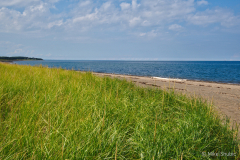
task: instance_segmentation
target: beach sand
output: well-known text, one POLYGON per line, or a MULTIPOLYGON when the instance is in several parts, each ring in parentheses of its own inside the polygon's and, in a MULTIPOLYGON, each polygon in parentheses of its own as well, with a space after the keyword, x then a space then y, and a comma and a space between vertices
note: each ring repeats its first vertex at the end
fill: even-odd
MULTIPOLYGON (((101 77, 106 76, 113 78, 125 79, 134 82, 137 86, 146 87, 157 87, 161 89, 169 90, 170 89, 174 89, 175 92, 180 93, 186 94, 188 96, 193 97, 197 97, 207 101, 208 104, 213 104, 213 108, 216 113, 219 114, 222 119, 226 118, 226 115, 230 120, 230 125, 236 129, 236 124, 240 124, 240 85, 210 82, 196 81, 176 79, 161 78, 155 77, 147 77, 137 76, 123 75, 113 74, 101 73, 97 73, 93 72, 93 74, 101 77)), ((239 132, 240 130, 240 126, 238 126, 239 132)), ((238 136, 240 138, 240 132, 238 136)))

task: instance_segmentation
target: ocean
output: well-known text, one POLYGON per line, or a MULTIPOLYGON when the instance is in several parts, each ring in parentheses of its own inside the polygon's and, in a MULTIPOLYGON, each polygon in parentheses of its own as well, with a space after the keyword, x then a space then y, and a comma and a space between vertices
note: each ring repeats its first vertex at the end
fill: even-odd
POLYGON ((69 69, 85 71, 89 71, 107 73, 121 74, 142 76, 155 77, 167 78, 182 79, 194 80, 203 81, 210 81, 214 82, 227 83, 240 84, 240 61, 115 61, 93 60, 45 60, 41 61, 15 61, 14 63, 22 65, 41 65, 51 67, 60 67, 64 69, 69 69))

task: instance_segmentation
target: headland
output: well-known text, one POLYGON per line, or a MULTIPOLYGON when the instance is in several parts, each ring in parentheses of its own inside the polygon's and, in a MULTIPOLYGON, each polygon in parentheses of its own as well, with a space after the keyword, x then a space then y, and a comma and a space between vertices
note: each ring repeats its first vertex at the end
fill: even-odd
POLYGON ((11 63, 14 61, 19 61, 34 60, 44 60, 41 58, 27 57, 20 56, 8 57, 4 56, 0 56, 0 62, 4 62, 11 63))

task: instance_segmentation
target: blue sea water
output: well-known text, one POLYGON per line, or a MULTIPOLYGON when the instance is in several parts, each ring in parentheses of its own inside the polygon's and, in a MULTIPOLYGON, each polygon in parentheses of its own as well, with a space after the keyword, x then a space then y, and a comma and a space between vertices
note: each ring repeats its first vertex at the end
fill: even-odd
POLYGON ((79 60, 45 60, 43 61, 16 61, 13 63, 24 65, 32 65, 32 66, 41 64, 45 66, 52 67, 60 67, 66 69, 71 69, 84 71, 88 71, 110 73, 121 74, 142 76, 146 76, 168 78, 173 78, 193 80, 208 81, 228 83, 240 84, 240 61, 103 61, 97 60, 93 61, 79 60))

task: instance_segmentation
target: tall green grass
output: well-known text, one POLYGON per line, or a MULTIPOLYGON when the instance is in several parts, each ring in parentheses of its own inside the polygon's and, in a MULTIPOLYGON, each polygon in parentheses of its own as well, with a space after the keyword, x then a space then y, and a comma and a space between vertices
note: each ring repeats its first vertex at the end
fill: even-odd
MULTIPOLYGON (((156 89, 139 88, 132 83, 118 79, 102 78, 95 76, 91 73, 83 73, 54 68, 52 69, 40 66, 36 67, 5 64, 0 64, 0 159, 202 159, 215 158, 209 156, 207 152, 222 153, 235 153, 236 157, 230 158, 235 158, 239 157, 239 143, 236 139, 236 135, 235 131, 229 129, 228 123, 221 125, 221 122, 212 109, 207 104, 202 102, 198 99, 190 99, 183 95, 177 95, 173 92, 169 92, 156 89), (206 152, 207 156, 204 157, 202 152, 206 152)), ((226 159, 230 157, 215 157, 226 159)))

